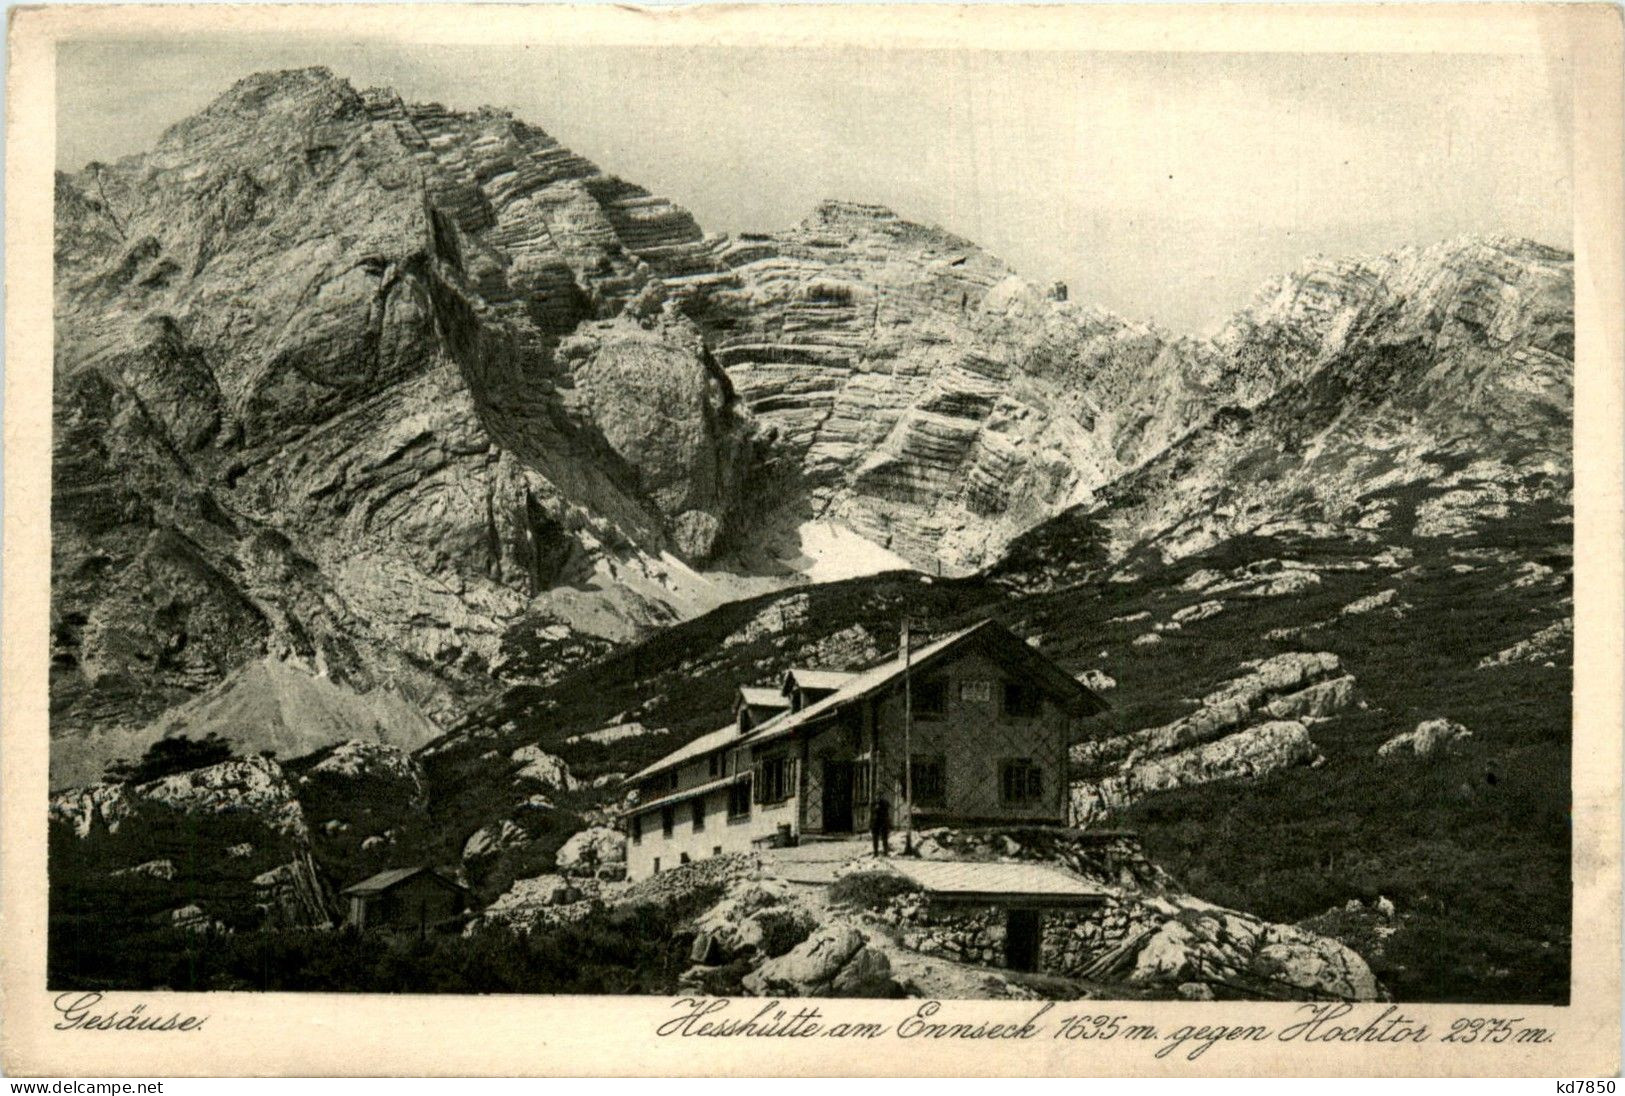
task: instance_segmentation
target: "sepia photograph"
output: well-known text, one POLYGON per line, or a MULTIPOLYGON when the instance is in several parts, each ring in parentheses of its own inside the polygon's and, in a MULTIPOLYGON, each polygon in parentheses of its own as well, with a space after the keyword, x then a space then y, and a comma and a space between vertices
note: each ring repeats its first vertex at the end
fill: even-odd
POLYGON ((52 475, 50 981, 65 988, 894 995, 1566 1001, 1568 972, 1573 292, 1567 121, 1550 104, 1567 74, 1543 59, 1216 55, 907 56, 872 65, 851 52, 431 51, 272 47, 89 41, 60 48, 52 475), (1218 98, 1233 115, 1221 132, 1197 126, 1218 98))
MULTIPOLYGON (((54 44, 49 314, 48 628, 44 864, 43 980, 59 1014, 185 993, 189 1012, 238 995, 579 995, 779 1003, 818 998, 950 1002, 1501 1007, 1569 1006, 1576 962, 1576 342, 1576 67, 1568 52, 1094 48, 1087 34, 1037 47, 629 40, 444 41, 320 31, 101 32, 93 20, 54 44)), ((1533 1020, 1482 1020, 1511 1045, 1552 1040, 1533 1020)))

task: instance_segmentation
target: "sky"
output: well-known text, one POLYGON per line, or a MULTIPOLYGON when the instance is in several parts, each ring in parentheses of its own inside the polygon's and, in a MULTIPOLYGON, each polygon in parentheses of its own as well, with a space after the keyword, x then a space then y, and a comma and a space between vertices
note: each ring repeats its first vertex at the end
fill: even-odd
POLYGON ((374 42, 239 40, 89 41, 63 44, 58 53, 57 156, 65 171, 147 149, 170 124, 200 109, 239 77, 266 69, 326 65, 358 87, 388 84, 410 100, 508 108, 600 166, 686 206, 708 232, 768 231, 794 224, 825 197, 875 202, 974 240, 1034 281, 1065 280, 1073 298, 1178 332, 1206 334, 1249 300, 1260 285, 1311 256, 1371 254, 1469 233, 1505 232, 1571 248, 1571 93, 1567 66, 1550 58, 1501 55, 1027 52, 837 49, 413 46, 374 42))

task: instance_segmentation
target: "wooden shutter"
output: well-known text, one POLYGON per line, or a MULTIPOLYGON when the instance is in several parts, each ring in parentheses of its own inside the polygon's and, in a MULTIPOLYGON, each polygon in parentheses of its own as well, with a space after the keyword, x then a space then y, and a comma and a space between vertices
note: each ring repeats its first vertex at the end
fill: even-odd
POLYGON ((754 803, 760 804, 765 802, 764 793, 764 767, 762 762, 757 761, 752 768, 752 799, 754 803))

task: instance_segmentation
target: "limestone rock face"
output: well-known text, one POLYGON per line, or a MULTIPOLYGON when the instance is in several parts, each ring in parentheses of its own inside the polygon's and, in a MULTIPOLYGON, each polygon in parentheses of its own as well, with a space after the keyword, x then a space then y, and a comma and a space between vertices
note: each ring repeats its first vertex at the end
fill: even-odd
POLYGON ((610 320, 653 283, 709 266, 708 245, 688 214, 571 154, 542 132, 497 111, 462 115, 353 87, 322 69, 250 76, 140 155, 59 177, 56 394, 54 731, 137 726, 264 654, 301 659, 332 684, 361 694, 386 687, 415 697, 432 720, 489 691, 514 622, 559 623, 528 603, 563 580, 582 586, 626 559, 639 568, 669 552, 702 561, 733 518, 750 432, 690 323, 622 321, 581 334, 564 354, 559 342, 597 319, 610 320))
POLYGON ((1165 559, 1186 556, 1239 533, 1286 528, 1372 529, 1397 520, 1394 501, 1372 497, 1374 491, 1410 492, 1411 523, 1418 537, 1458 537, 1534 498, 1568 502, 1572 488, 1572 463, 1567 436, 1573 401, 1573 256, 1523 240, 1494 236, 1460 239, 1362 260, 1317 260, 1266 287, 1212 342, 1238 399, 1096 496, 1092 510, 1116 547, 1153 542, 1165 559))
POLYGON ((165 777, 127 790, 126 797, 137 802, 154 803, 181 812, 204 815, 232 815, 253 817, 271 829, 290 838, 305 839, 309 834, 303 810, 280 765, 271 758, 258 757, 230 761, 165 777))
MULTIPOLYGON (((114 746, 91 738, 168 733, 163 718, 193 701, 230 736, 235 711, 259 713, 240 733, 296 739, 305 752, 357 737, 413 748, 500 690, 544 684, 648 629, 817 574, 820 536, 864 574, 905 565, 962 574, 1017 549, 1059 556, 1036 584, 1075 582, 1141 544, 1175 558, 1237 533, 1288 527, 1370 530, 1392 522, 1425 537, 1453 538, 1531 498, 1567 497, 1573 342, 1571 257, 1518 239, 1466 239, 1364 260, 1317 260, 1270 285, 1213 339, 1182 338, 1077 303, 1053 286, 1029 283, 973 243, 874 206, 829 200, 784 232, 711 237, 675 204, 601 171, 535 127, 498 110, 455 112, 309 69, 249 76, 139 155, 57 176, 52 516, 52 786, 92 781, 114 746), (1375 485, 1427 495, 1407 510, 1365 497, 1375 485), (1081 560, 1072 531, 1092 531, 1081 560)), ((1206 596, 1289 598, 1321 582, 1314 569, 1282 567, 1206 596)))
POLYGON ((53 794, 50 803, 50 816, 53 822, 67 824, 78 838, 85 839, 95 832, 116 833, 133 808, 122 784, 102 784, 84 788, 67 790, 53 794))
POLYGON ((1327 679, 1341 668, 1339 658, 1330 652, 1289 652, 1255 663, 1229 682, 1203 697, 1200 706, 1192 713, 1169 724, 1073 746, 1070 760, 1079 775, 1130 768, 1147 760, 1225 737, 1246 726, 1262 713, 1278 720, 1328 716, 1351 703, 1354 683, 1351 675, 1327 679))
POLYGON ((1355 677, 1344 673, 1339 658, 1331 652, 1287 652, 1247 664, 1237 676, 1206 695, 1193 712, 1171 723, 1075 745, 1070 752, 1073 777, 1071 804, 1073 824, 1089 825, 1156 791, 1223 780, 1256 778, 1295 765, 1318 762, 1319 754, 1304 723, 1333 718, 1355 701, 1355 677))

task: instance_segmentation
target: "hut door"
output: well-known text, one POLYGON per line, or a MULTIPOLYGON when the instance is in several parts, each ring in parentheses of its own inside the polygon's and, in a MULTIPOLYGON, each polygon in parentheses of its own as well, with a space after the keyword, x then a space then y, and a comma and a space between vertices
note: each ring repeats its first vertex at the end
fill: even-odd
POLYGON ((839 833, 850 832, 853 827, 853 762, 826 759, 823 763, 823 832, 828 833, 839 833))
POLYGON ((1041 915, 1035 910, 1011 909, 1007 913, 1005 948, 1005 966, 1009 969, 1021 971, 1036 972, 1038 968, 1042 923, 1041 915))

